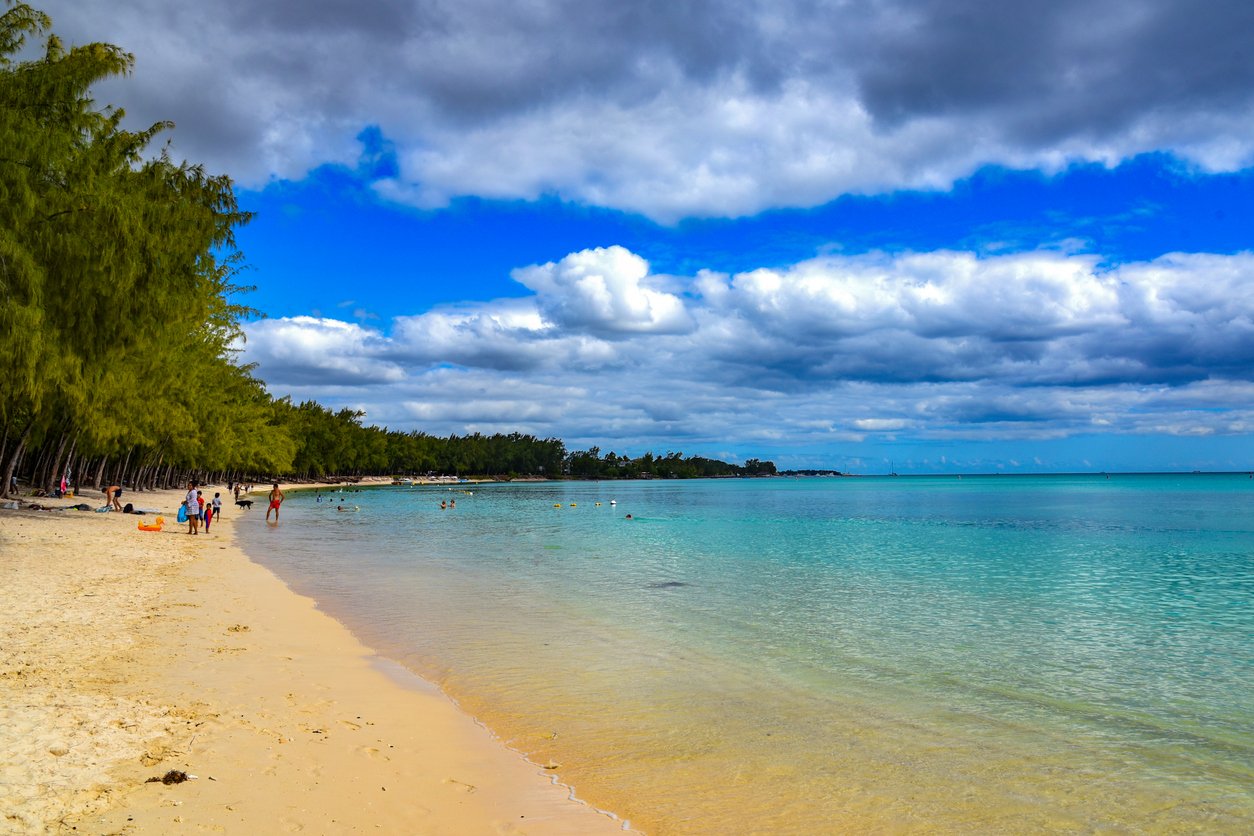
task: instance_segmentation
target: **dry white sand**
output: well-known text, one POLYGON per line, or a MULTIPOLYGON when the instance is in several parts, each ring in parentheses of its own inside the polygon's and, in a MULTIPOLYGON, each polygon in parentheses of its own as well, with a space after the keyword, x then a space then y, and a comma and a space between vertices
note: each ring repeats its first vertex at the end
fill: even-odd
MULTIPOLYGON (((190 536, 174 520, 180 493, 127 494, 137 506, 168 509, 164 532, 139 532, 134 515, 0 510, 0 830, 19 832, 158 833, 180 832, 271 833, 589 834, 621 832, 624 824, 577 801, 552 776, 505 748, 434 688, 379 661, 344 628, 250 560, 232 543, 232 508, 208 535, 190 536), (177 769, 199 777, 176 785, 147 781, 177 769)), ((63 506, 80 500, 35 500, 63 506)))

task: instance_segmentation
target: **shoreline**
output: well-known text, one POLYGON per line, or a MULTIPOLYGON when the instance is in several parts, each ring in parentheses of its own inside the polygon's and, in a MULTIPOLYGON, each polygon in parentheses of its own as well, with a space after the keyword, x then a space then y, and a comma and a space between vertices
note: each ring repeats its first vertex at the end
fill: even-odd
MULTIPOLYGON (((574 799, 573 791, 494 737, 434 685, 375 653, 343 626, 247 556, 235 539, 232 522, 239 512, 231 505, 209 533, 190 541, 170 511, 163 532, 137 531, 149 517, 76 511, 0 511, 0 577, 7 604, 0 616, 0 805, 6 825, 24 833, 77 827, 80 832, 159 833, 179 827, 206 830, 306 829, 327 834, 382 829, 386 832, 587 834, 621 832, 630 825, 574 799), (174 769, 199 776, 195 781, 168 785, 149 781, 174 769)), ((138 507, 178 508, 181 491, 159 491, 127 496, 138 507)), ((87 500, 76 498, 38 502, 64 508, 87 500)), ((319 486, 283 485, 284 490, 319 486)))

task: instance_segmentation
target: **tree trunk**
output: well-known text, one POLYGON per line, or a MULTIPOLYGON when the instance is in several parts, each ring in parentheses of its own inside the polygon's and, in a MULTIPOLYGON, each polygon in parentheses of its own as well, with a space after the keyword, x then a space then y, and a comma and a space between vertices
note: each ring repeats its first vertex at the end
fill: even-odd
POLYGON ((16 445, 5 463, 3 475, 3 484, 0 488, 0 495, 7 497, 17 497, 16 492, 10 491, 16 467, 21 457, 30 432, 29 427, 16 445))
MULTIPOLYGON (((69 440, 69 434, 63 430, 53 453, 49 456, 45 456, 41 462, 42 470, 39 475, 39 481, 42 486, 51 493, 59 485, 60 477, 58 470, 62 455, 69 440)), ((49 448, 45 443, 44 447, 49 448)))
POLYGON ((134 446, 127 450, 127 455, 123 456, 123 460, 116 463, 110 470, 109 478, 104 480, 110 485, 118 485, 125 489, 125 479, 127 479, 127 467, 130 463, 130 451, 134 450, 134 446))
POLYGON ((163 454, 159 451, 154 451, 149 462, 145 466, 141 468, 136 480, 136 489, 140 491, 155 490, 154 482, 156 474, 159 472, 163 458, 163 454))
POLYGON ((123 461, 116 483, 120 486, 124 486, 125 484, 131 458, 135 448, 133 446, 127 450, 127 453, 123 461))
POLYGON ((58 451, 53 461, 52 477, 58 486, 63 478, 66 482, 68 488, 70 471, 69 464, 72 459, 77 442, 78 432, 71 435, 63 435, 58 451), (69 451, 64 450, 67 440, 69 441, 69 451), (65 452, 64 459, 61 452, 65 452))
POLYGON ((47 467, 47 461, 50 455, 50 452, 46 444, 35 448, 36 454, 32 468, 28 468, 28 472, 31 488, 36 489, 46 490, 48 486, 46 477, 47 467))
POLYGON ((157 481, 161 471, 163 460, 163 455, 159 455, 155 462, 151 465, 145 479, 145 490, 157 490, 157 481))

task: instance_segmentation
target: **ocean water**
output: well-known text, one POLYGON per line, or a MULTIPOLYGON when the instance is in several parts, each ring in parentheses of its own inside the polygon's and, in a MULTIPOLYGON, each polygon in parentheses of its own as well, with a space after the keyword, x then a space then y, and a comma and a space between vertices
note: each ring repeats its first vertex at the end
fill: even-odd
POLYGON ((267 526, 255 510, 239 530, 246 550, 384 654, 436 683, 510 746, 547 767, 584 799, 650 834, 802 834, 864 832, 1253 832, 1254 828, 1254 481, 1243 474, 855 478, 545 483, 373 488, 343 495, 348 514, 309 493, 289 493, 280 526, 267 526))

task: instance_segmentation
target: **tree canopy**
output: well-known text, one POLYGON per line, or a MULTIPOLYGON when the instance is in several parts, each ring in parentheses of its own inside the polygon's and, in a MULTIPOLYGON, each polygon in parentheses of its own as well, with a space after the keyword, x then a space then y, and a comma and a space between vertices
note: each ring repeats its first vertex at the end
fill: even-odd
POLYGON ((18 62, 14 58, 29 37, 48 34, 48 16, 17 3, 0 16, 0 330, 0 424, 3 428, 5 486, 25 452, 40 451, 47 473, 59 472, 71 457, 102 461, 124 458, 135 467, 162 462, 180 466, 290 468, 294 448, 261 384, 233 360, 231 347, 246 309, 232 303, 236 227, 249 219, 238 208, 230 179, 148 150, 167 122, 137 132, 122 128, 123 110, 96 107, 89 89, 100 80, 129 72, 133 57, 113 45, 91 44, 66 49, 56 35, 47 35, 42 58, 18 62))

